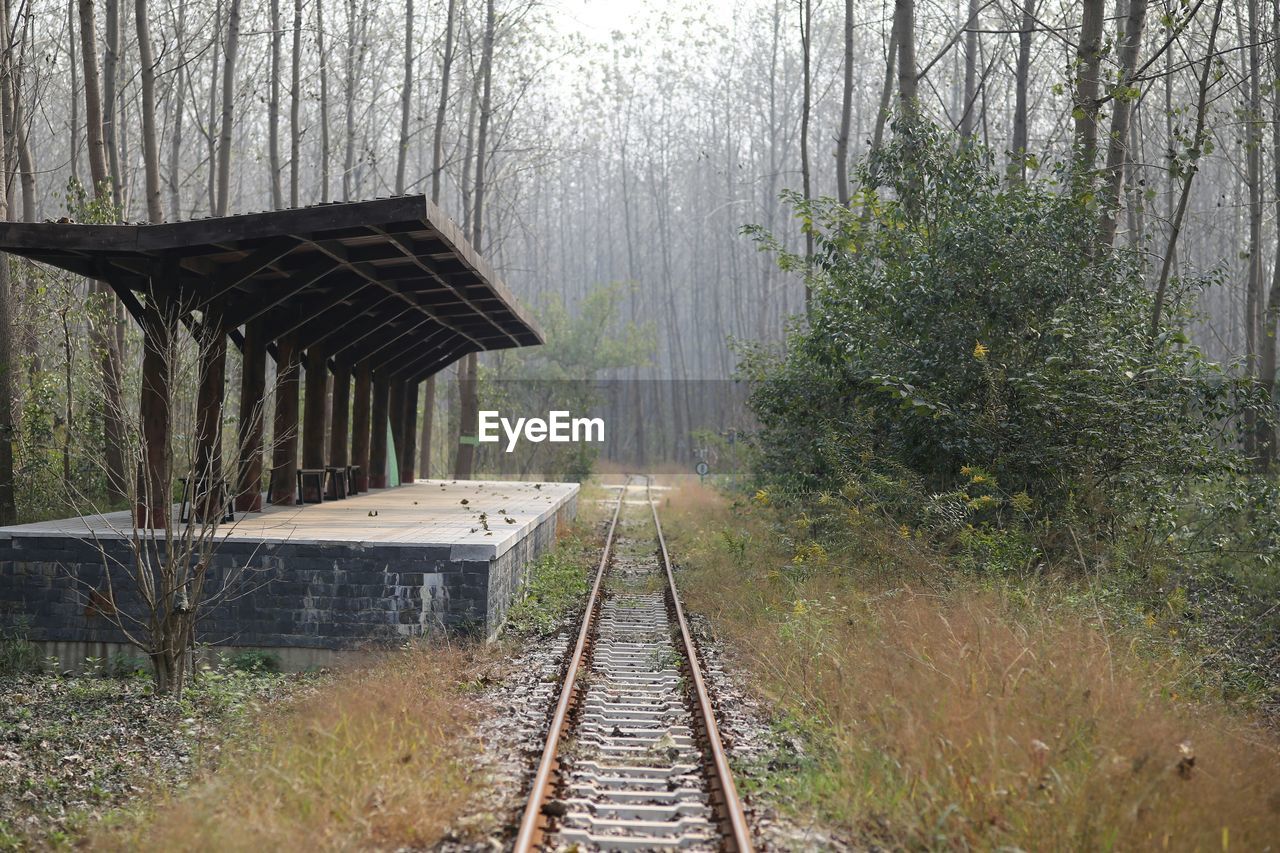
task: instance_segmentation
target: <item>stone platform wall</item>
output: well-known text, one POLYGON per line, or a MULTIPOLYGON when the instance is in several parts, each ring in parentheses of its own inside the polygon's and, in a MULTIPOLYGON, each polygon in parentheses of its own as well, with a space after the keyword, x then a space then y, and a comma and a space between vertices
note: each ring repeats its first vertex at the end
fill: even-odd
MULTIPOLYGON (((198 642, 227 647, 341 651, 393 644, 439 630, 488 638, 495 636, 531 562, 555 544, 557 527, 574 517, 576 496, 545 518, 504 553, 494 556, 494 547, 479 545, 394 545, 347 543, 282 543, 227 540, 216 548, 205 589, 229 591, 200 621, 198 642)), ((0 626, 22 625, 29 638, 51 650, 113 648, 125 639, 102 610, 113 605, 122 613, 141 617, 144 613, 126 571, 135 558, 128 542, 118 539, 95 542, 70 536, 0 535, 0 626), (108 565, 113 596, 108 600, 108 565)))

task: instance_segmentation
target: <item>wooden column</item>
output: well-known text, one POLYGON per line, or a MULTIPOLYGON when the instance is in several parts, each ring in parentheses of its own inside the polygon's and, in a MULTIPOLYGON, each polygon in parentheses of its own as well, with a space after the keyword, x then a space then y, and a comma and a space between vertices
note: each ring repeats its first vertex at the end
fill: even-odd
POLYGON ((135 524, 141 528, 167 528, 169 511, 173 501, 170 465, 171 385, 174 355, 174 340, 178 323, 176 306, 162 288, 154 286, 147 298, 143 314, 144 350, 141 381, 140 408, 142 448, 134 516, 135 524))
POLYGON ((402 463, 404 444, 405 383, 398 379, 391 382, 389 395, 388 412, 393 446, 388 449, 389 456, 393 454, 400 476, 400 482, 404 483, 404 476, 402 463))
POLYGON ((243 350, 239 413, 238 440, 239 469, 236 490, 236 511, 241 512, 259 512, 262 508, 262 483, 267 352, 262 319, 246 323, 243 350))
POLYGON ((417 453, 417 413, 421 383, 405 384, 403 426, 402 432, 403 440, 403 449, 401 453, 401 479, 403 483, 412 483, 415 479, 415 465, 417 453))
POLYGON ((370 425, 369 480, 369 488, 386 488, 388 483, 387 472, 387 430, 390 389, 388 381, 384 376, 374 376, 372 385, 371 421, 370 425))
POLYGON ((344 467, 349 464, 349 409, 351 382, 351 369, 344 365, 335 365, 332 381, 333 385, 329 453, 329 465, 344 467))
POLYGON ((227 494, 223 479, 222 440, 222 418, 225 395, 226 335, 223 325, 223 304, 220 299, 206 310, 200 331, 199 350, 199 385, 197 401, 195 446, 195 470, 188 473, 193 517, 202 521, 219 521, 224 513, 227 494))
MULTIPOLYGON (((310 347, 306 354, 305 385, 305 406, 303 426, 302 467, 309 469, 323 469, 326 464, 325 444, 326 422, 326 407, 328 388, 328 369, 325 354, 317 347, 310 347)), ((319 502, 322 496, 315 493, 317 486, 308 482, 305 500, 319 502)))
POLYGON ((361 467, 356 479, 356 487, 358 491, 367 491, 370 484, 370 421, 371 373, 367 364, 358 365, 355 371, 354 394, 352 407, 353 423, 351 464, 361 467))
POLYGON ((433 375, 425 381, 423 397, 424 401, 422 422, 419 443, 419 454, 418 475, 424 479, 429 479, 431 470, 431 443, 434 418, 435 402, 435 376, 433 375))
POLYGON ((295 341, 292 334, 277 340, 277 375, 275 391, 275 411, 273 423, 272 462, 269 498, 273 505, 293 506, 296 502, 296 486, 299 401, 298 397, 300 365, 295 341))

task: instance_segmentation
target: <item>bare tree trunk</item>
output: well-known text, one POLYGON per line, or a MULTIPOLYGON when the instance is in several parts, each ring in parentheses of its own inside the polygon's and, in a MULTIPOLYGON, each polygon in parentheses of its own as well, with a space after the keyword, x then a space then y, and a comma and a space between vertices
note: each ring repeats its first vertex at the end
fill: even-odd
POLYGON ((102 114, 104 144, 106 148, 110 173, 112 199, 118 211, 123 211, 123 191, 117 121, 119 116, 117 82, 120 41, 119 18, 119 0, 105 0, 105 15, 104 28, 102 114))
MULTIPOLYGON (((16 437, 14 417, 15 368, 12 335, 12 324, 10 266, 6 257, 0 260, 0 525, 8 525, 17 522, 16 497, 14 485, 14 442, 16 437)), ((10 86, 12 46, 9 41, 10 28, 5 9, 0 8, 0 32, 4 39, 4 54, 0 64, 0 85, 6 89, 10 86)), ((7 220, 9 215, 7 194, 0 191, 0 221, 7 220)), ((0 175, 9 175, 9 165, 5 148, 0 144, 0 175)), ((12 116, 0 114, 0 122, 8 122, 12 116)), ((7 127, 0 126, 0 139, 9 131, 7 127)))
POLYGON ((914 0, 895 0, 894 27, 898 50, 898 87, 901 110, 904 116, 915 116, 918 105, 918 77, 915 52, 915 31, 914 0))
POLYGON ((161 199, 158 133, 156 123, 155 100, 155 62, 152 52, 147 4, 147 0, 135 0, 137 37, 141 69, 143 138, 146 204, 150 223, 158 223, 164 220, 161 199))
POLYGON ((271 59, 268 113, 268 135, 270 184, 272 207, 278 210, 284 207, 281 179, 279 114, 280 110, 281 43, 282 33, 280 22, 280 0, 270 0, 271 59))
MULTIPOLYGON (((128 499, 128 488, 124 449, 125 433, 123 415, 122 373, 121 354, 114 328, 117 301, 112 289, 100 282, 95 282, 94 288, 101 298, 105 318, 89 324, 92 340, 101 360, 103 389, 104 459, 107 476, 106 488, 109 502, 116 505, 128 499)), ((84 78, 89 164, 96 199, 104 204, 110 201, 110 190, 103 126, 103 106, 97 60, 97 50, 93 0, 79 0, 80 41, 84 78)))
MULTIPOLYGON (((454 31, 456 7, 456 0, 449 0, 446 15, 446 25, 439 97, 435 119, 432 146, 431 197, 434 204, 439 204, 442 186, 443 156, 443 136, 449 96, 450 75, 454 56, 454 31)), ((434 375, 426 380, 424 394, 424 409, 419 446, 421 459, 420 470, 424 479, 429 477, 431 461, 432 438, 436 393, 436 379, 434 375)))
POLYGON ((969 0, 966 26, 965 41, 964 94, 964 107, 959 129, 963 144, 967 145, 973 142, 975 120, 975 112, 971 106, 976 102, 978 38, 980 0, 969 0))
POLYGON ((395 193, 401 196, 405 191, 407 157, 408 153, 414 66, 413 61, 413 34, 414 12, 413 0, 405 0, 404 71, 401 96, 401 118, 396 173, 395 193))
POLYGON ((1075 125, 1075 142, 1076 146, 1075 165, 1077 174, 1084 175, 1093 169, 1096 158, 1098 126, 1100 66, 1101 62, 1103 25, 1105 16, 1105 0, 1082 0, 1082 26, 1076 62, 1073 113, 1075 125))
POLYGON ((1217 0, 1209 34, 1208 45, 1198 82, 1195 132, 1192 138, 1190 154, 1176 208, 1170 224, 1170 233, 1159 276, 1153 301, 1151 331, 1153 337, 1158 333, 1173 262, 1194 179, 1198 171, 1203 146, 1207 138, 1205 131, 1208 95, 1212 79, 1215 47, 1221 19, 1223 0, 1217 0))
MULTIPOLYGON (((800 135, 800 143, 802 190, 804 199, 807 203, 812 197, 810 160, 809 153, 809 130, 812 105, 811 54, 810 56, 812 17, 811 0, 800 0, 800 35, 802 59, 802 97, 800 135)), ((813 255, 814 236, 811 228, 804 228, 806 258, 813 255)), ((811 287, 806 276, 805 289, 805 305, 807 310, 811 300, 811 287)))
POLYGON ((854 84, 853 73, 854 0, 845 0, 844 16, 843 49, 843 80, 840 129, 837 141, 836 156, 836 171, 837 197, 842 205, 848 206, 850 202, 850 191, 848 173, 848 164, 852 117, 853 89, 854 84))
POLYGON ((176 59, 176 77, 171 108, 174 116, 169 156, 168 171, 171 216, 176 220, 182 219, 180 184, 179 175, 181 164, 182 139, 184 120, 184 95, 187 77, 186 66, 185 40, 186 36, 185 23, 187 4, 183 3, 179 7, 175 38, 177 54, 176 59))
POLYGON ((1117 228, 1117 219, 1124 182, 1125 163, 1129 158, 1130 121, 1138 93, 1130 89, 1140 52, 1148 0, 1131 0, 1119 53, 1120 75, 1113 97, 1113 115, 1107 155, 1106 170, 1107 188, 1103 204, 1100 243, 1107 247, 1114 246, 1117 228))
MULTIPOLYGON (((1266 417, 1262 418, 1259 427, 1258 452, 1261 465, 1269 469, 1274 466, 1276 459, 1276 437, 1277 337, 1277 326, 1280 319, 1280 227, 1277 231, 1277 250, 1274 256, 1272 276, 1263 316, 1261 339, 1260 379, 1266 417)), ((1272 98, 1272 132, 1273 162, 1280 163, 1280 98, 1272 98)), ((1272 36, 1280 36, 1280 4, 1272 4, 1272 36)), ((1280 223, 1280 168, 1274 168, 1276 214, 1280 223)), ((1272 79, 1280 79, 1280 49, 1272 48, 1272 79)))
POLYGON ((218 156, 217 207, 214 215, 223 216, 227 215, 229 208, 231 150, 234 112, 235 70, 238 51, 240 20, 240 0, 231 0, 228 16, 228 26, 222 80, 222 105, 218 156))
MULTIPOLYGON (((1248 221, 1249 225, 1245 309, 1246 373, 1256 383, 1259 377, 1262 318, 1265 309, 1263 292, 1264 264, 1262 240, 1263 210, 1261 75, 1263 71, 1259 42, 1264 37, 1259 22, 1258 0, 1247 0, 1248 31, 1248 69, 1246 115, 1246 181, 1248 196, 1248 221)), ((1266 416, 1259 418, 1257 410, 1252 407, 1246 410, 1244 444, 1246 453, 1252 455, 1257 451, 1259 427, 1267 422, 1266 416)))
POLYGON ((437 108, 433 138, 431 197, 434 203, 439 204, 440 200, 443 164, 443 136, 449 96, 450 77, 454 54, 454 39, 456 4, 457 0, 448 0, 444 50, 442 61, 440 96, 437 108))
POLYGON ((1019 31, 1019 46, 1016 64, 1015 107, 1010 159, 1007 169, 1007 176, 1010 182, 1026 180, 1026 154, 1028 146, 1028 94, 1032 38, 1035 22, 1036 0, 1024 0, 1019 31))
POLYGON ((355 155, 355 109, 354 100, 357 81, 356 77, 357 29, 357 0, 347 0, 347 43, 346 66, 345 107, 345 151, 342 181, 343 201, 352 201, 352 184, 355 155))
POLYGON ((80 144, 79 93, 80 88, 77 50, 78 40, 76 36, 77 28, 77 0, 68 0, 67 5, 68 14, 69 58, 71 77, 71 98, 69 122, 70 154, 70 168, 71 176, 77 183, 80 179, 80 144))
POLYGON ((321 202, 328 202, 330 198, 331 168, 330 134, 328 84, 328 57, 325 45, 325 32, 323 20, 323 10, 324 0, 316 0, 317 42, 320 90, 321 178, 321 202))
POLYGON ((302 0, 294 0, 293 35, 291 65, 290 98, 290 207, 297 208, 300 203, 300 142, 301 138, 300 115, 300 79, 302 16, 302 0))
MULTIPOLYGON (((472 215, 472 243, 477 252, 482 249, 487 137, 491 110, 492 61, 495 35, 495 0, 487 0, 483 51, 480 72, 482 90, 477 138, 474 190, 474 211, 472 215)), ((476 446, 473 442, 478 428, 477 354, 473 353, 465 356, 462 372, 466 378, 460 385, 460 437, 468 442, 459 445, 455 475, 456 479, 471 479, 473 472, 476 446)))

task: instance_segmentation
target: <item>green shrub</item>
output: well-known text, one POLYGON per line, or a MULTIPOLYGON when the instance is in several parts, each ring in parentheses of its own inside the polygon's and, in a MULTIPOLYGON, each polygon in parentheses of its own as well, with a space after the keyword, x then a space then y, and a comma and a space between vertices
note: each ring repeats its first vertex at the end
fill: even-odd
POLYGON ((281 660, 276 653, 263 650, 244 650, 231 655, 227 659, 227 664, 233 669, 244 672, 260 672, 277 673, 281 671, 281 660))
POLYGON ((1160 500, 1183 501, 1192 485, 1238 462, 1220 447, 1233 425, 1236 386, 1185 341, 1176 312, 1151 335, 1151 300, 1136 253, 1095 250, 1096 213, 1053 182, 1005 184, 981 147, 956 147, 952 137, 929 127, 899 127, 896 141, 876 161, 885 192, 876 192, 863 171, 866 217, 831 200, 796 201, 798 213, 817 236, 814 262, 781 252, 782 266, 806 269, 814 296, 807 321, 792 326, 783 354, 748 347, 742 371, 755 382, 752 405, 761 423, 759 476, 767 484, 797 491, 839 490, 851 475, 868 485, 874 476, 906 474, 927 492, 947 492, 962 481, 965 466, 987 470, 1007 495, 1027 492, 1042 515, 1061 511, 1072 499, 1098 523, 1108 523, 1137 508, 1165 513, 1160 500))
POLYGON ((25 619, 20 617, 13 620, 13 624, 7 627, 0 626, 0 676, 8 676, 26 674, 37 674, 43 671, 43 658, 39 647, 28 639, 29 627, 25 619))

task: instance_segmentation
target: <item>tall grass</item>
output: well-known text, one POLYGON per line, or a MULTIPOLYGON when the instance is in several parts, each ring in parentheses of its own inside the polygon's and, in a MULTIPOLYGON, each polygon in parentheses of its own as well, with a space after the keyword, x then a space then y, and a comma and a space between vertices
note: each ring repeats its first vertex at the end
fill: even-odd
POLYGON ((168 794, 146 805, 145 812, 103 829, 90 839, 90 847, 176 851, 278 851, 419 848, 437 844, 452 824, 475 807, 474 797, 483 786, 473 756, 479 751, 471 730, 474 710, 466 701, 461 686, 473 676, 483 649, 432 646, 391 654, 373 665, 343 672, 335 681, 285 709, 259 717, 251 729, 238 734, 225 746, 217 768, 199 776, 187 790, 168 794))
POLYGON ((868 518, 851 522, 849 540, 829 553, 796 535, 765 509, 729 504, 707 490, 688 485, 672 497, 667 517, 689 607, 707 614, 763 692, 806 734, 813 761, 789 765, 754 783, 783 791, 863 840, 916 848, 1261 850, 1280 841, 1280 751, 1274 736, 1220 704, 1185 696, 1186 665, 1172 655, 1154 656, 1137 631, 1118 631, 1068 602, 1073 596, 1041 580, 1001 590, 946 574, 895 532, 868 518))

